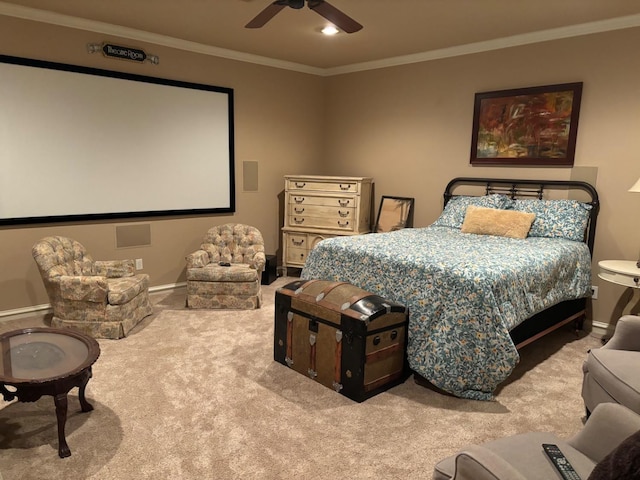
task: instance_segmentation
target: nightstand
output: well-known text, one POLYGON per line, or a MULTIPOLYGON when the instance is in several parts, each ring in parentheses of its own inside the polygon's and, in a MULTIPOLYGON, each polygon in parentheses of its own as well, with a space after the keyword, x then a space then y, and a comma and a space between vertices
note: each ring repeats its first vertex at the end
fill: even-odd
POLYGON ((635 261, 620 260, 606 260, 598 262, 599 270, 598 277, 608 282, 628 287, 626 292, 621 299, 625 304, 622 314, 629 314, 638 315, 640 312, 640 268, 637 267, 635 261))

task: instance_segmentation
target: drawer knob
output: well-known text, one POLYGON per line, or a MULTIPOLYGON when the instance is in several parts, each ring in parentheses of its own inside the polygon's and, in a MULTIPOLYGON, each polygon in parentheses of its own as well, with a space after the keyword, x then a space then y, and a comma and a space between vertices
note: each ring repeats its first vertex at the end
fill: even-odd
POLYGON ((304 218, 300 218, 294 217, 294 222, 297 224, 302 224, 304 222, 304 218))
POLYGON ((294 201, 299 204, 303 203, 305 199, 305 197, 294 197, 294 201))
POLYGON ((294 208, 294 212, 297 214, 301 214, 304 213, 305 209, 303 208, 294 208))
POLYGON ((394 329, 391 333, 391 340, 395 340, 398 336, 398 332, 395 330, 394 329))
POLYGON ((381 340, 379 336, 375 336, 373 340, 373 344, 377 346, 378 345, 380 344, 381 340))
POLYGON ((306 185, 306 183, 302 182, 295 182, 295 186, 298 188, 304 188, 306 185))
POLYGON ((302 239, 297 241, 294 239, 292 239, 292 243, 296 246, 302 246, 304 243, 304 239, 302 239))
POLYGON ((338 212, 339 216, 344 218, 349 216, 349 211, 343 211, 345 212, 338 210, 338 212))
POLYGON ((341 207, 345 207, 349 205, 350 201, 351 200, 343 199, 338 199, 338 202, 341 207))
POLYGON ((340 184, 340 189, 344 191, 347 191, 351 189, 351 184, 340 184))
POLYGON ((348 221, 342 222, 339 221, 337 222, 339 227, 344 228, 345 228, 349 226, 349 222, 348 221))

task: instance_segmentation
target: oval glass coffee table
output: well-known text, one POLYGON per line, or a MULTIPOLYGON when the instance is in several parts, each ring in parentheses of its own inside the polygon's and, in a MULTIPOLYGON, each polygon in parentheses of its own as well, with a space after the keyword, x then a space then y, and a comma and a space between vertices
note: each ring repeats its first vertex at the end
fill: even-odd
POLYGON ((65 436, 65 428, 67 416, 67 394, 73 387, 79 387, 79 399, 82 412, 90 411, 94 408, 85 398, 86 386, 92 375, 92 366, 100 354, 99 345, 95 339, 77 331, 68 329, 40 328, 29 328, 7 332, 0 336, 0 391, 7 402, 16 398, 22 402, 34 402, 44 395, 53 396, 56 409, 59 449, 59 456, 63 458, 71 455, 65 436))

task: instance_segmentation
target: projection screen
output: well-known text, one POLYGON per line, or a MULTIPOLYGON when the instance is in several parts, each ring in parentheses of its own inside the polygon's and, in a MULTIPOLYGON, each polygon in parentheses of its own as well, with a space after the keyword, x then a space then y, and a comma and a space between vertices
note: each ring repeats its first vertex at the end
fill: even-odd
POLYGON ((168 215, 231 213, 235 211, 233 101, 233 89, 0 55, 0 225, 168 215))

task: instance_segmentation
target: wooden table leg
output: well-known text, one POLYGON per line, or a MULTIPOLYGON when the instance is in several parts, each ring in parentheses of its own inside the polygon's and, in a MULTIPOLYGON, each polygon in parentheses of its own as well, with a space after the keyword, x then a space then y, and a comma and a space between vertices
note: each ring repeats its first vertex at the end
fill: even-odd
POLYGON ((91 367, 83 375, 83 377, 79 386, 79 399, 81 406, 81 412, 87 412, 93 410, 93 406, 86 400, 85 393, 86 387, 89 380, 92 376, 91 367))
POLYGON ((67 416, 67 392, 54 395, 54 400, 56 408, 59 448, 59 457, 64 458, 70 456, 71 453, 65 437, 65 428, 67 416))

